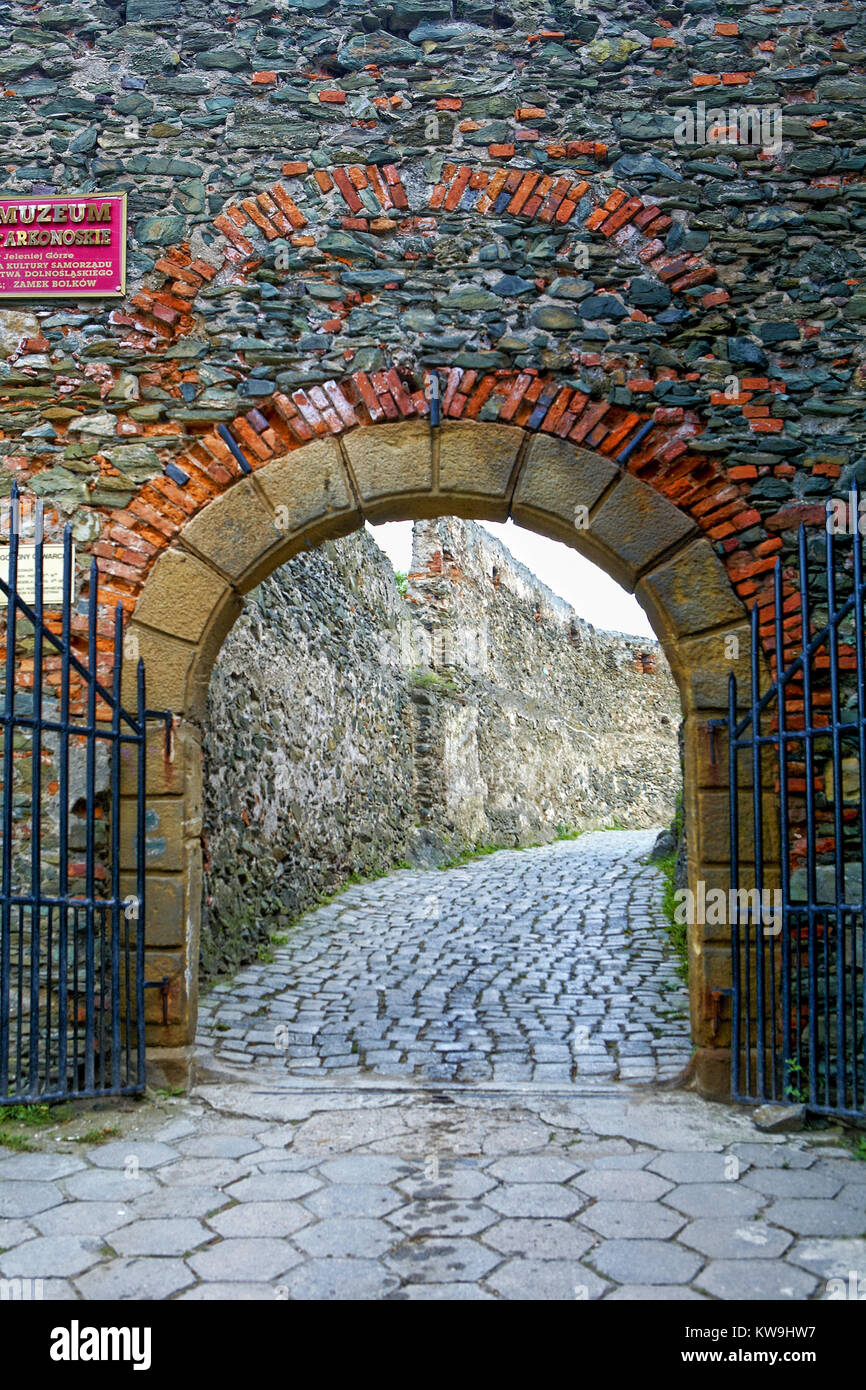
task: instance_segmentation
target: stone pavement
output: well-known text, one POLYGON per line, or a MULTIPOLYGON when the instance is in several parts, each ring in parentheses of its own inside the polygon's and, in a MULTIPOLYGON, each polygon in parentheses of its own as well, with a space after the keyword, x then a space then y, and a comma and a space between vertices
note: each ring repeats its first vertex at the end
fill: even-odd
POLYGON ((222 1063, 259 1070, 269 1063, 294 1076, 347 1078, 362 1073, 443 1080, 565 1083, 595 1077, 644 1082, 674 1077, 689 1061, 688 999, 662 926, 660 873, 646 864, 655 832, 607 832, 530 850, 502 851, 447 871, 403 871, 344 892, 329 905, 308 913, 270 964, 253 965, 211 992, 200 1011, 200 1037, 222 1063))
POLYGON ((124 1138, 91 1149, 54 1141, 53 1152, 11 1155, 0 1160, 0 1276, 45 1281, 43 1297, 55 1299, 706 1299, 804 1300, 827 1297, 829 1279, 866 1281, 866 1163, 856 1162, 829 1132, 781 1138, 758 1134, 748 1113, 679 1092, 609 1086, 496 1090, 488 1086, 431 1088, 412 1083, 285 1082, 272 1088, 244 1081, 202 1083, 191 1098, 139 1106, 124 1138))
POLYGON ((500 854, 447 874, 401 875, 353 892, 306 921, 275 964, 245 972, 241 1007, 233 1014, 228 990, 216 995, 198 1055, 198 1082, 186 1098, 157 1094, 98 1112, 119 1134, 95 1143, 89 1113, 42 1132, 40 1153, 0 1151, 0 1281, 43 1280, 36 1292, 49 1299, 384 1300, 542 1299, 811 1300, 866 1286, 866 1163, 857 1161, 832 1125, 790 1137, 762 1134, 747 1109, 705 1102, 691 1093, 643 1084, 679 1063, 684 1045, 678 986, 655 922, 658 874, 640 865, 649 837, 613 833, 523 854, 500 854), (292 1010, 310 1039, 297 1054, 275 1047, 273 1032, 292 1010), (408 886, 435 883, 438 917, 419 918, 408 886), (461 1080, 477 1052, 490 1079, 461 1080), (461 965, 456 919, 472 949, 461 965), (349 1030, 349 1050, 339 1048, 340 1023, 349 1030), (329 938, 336 919, 344 949, 329 938))

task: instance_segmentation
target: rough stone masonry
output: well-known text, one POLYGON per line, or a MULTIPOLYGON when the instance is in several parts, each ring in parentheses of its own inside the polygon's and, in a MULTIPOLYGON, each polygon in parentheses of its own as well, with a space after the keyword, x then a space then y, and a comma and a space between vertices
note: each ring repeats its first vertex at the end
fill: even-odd
POLYGON ((201 966, 206 977, 250 959, 271 933, 354 875, 379 872, 398 862, 430 864, 479 846, 548 842, 558 834, 616 823, 635 828, 669 823, 680 778, 677 738, 680 714, 677 690, 658 643, 595 630, 534 577, 480 526, 452 519, 415 523, 407 593, 402 597, 390 563, 365 531, 297 557, 252 593, 220 653, 211 679, 204 730, 204 895, 201 966))

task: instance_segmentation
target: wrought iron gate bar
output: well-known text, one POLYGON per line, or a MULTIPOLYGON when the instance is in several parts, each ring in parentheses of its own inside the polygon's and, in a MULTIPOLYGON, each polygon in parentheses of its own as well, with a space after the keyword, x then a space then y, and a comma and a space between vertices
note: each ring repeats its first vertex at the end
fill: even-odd
POLYGON ((0 733, 3 738, 0 867, 0 1105, 106 1094, 135 1094, 145 1086, 144 969, 146 725, 151 717, 164 721, 170 739, 171 713, 146 709, 143 661, 138 660, 135 715, 122 705, 123 611, 119 602, 113 612, 113 653, 110 688, 98 679, 98 564, 90 565, 85 662, 72 651, 73 552, 70 526, 64 528, 59 637, 44 617, 44 550, 42 502, 35 509, 33 605, 19 591, 20 501, 13 482, 7 578, 0 577, 0 592, 6 596, 6 662, 0 733), (121 755, 134 762, 135 812, 135 892, 121 893, 122 828, 121 755), (69 765, 83 747, 83 797, 69 765), (21 652, 32 653, 30 685, 17 674, 21 652), (49 656, 59 656, 59 693, 44 666, 49 656), (72 835, 70 818, 83 806, 83 817, 72 835), (107 752, 108 768, 104 777, 97 753, 107 752), (84 708, 81 718, 72 713, 73 696, 84 708), (97 832, 108 819, 107 836, 97 832))
MULTIPOLYGON (((827 624, 809 643, 807 648, 797 656, 775 681, 758 702, 758 711, 763 712, 775 697, 779 687, 786 687, 792 678, 803 669, 804 658, 810 657, 826 643, 831 625, 827 624)), ((853 596, 842 605, 836 616, 836 626, 853 611, 857 614, 853 596)), ((749 712, 741 718, 736 727, 737 738, 750 725, 752 717, 751 706, 749 712)), ((728 727, 729 719, 709 721, 717 727, 728 727)), ((778 561, 774 571, 774 579, 780 568, 778 561)), ((827 726, 817 726, 819 731, 826 732, 827 726)), ((855 728, 859 726, 855 723, 845 727, 855 728)), ((799 736, 792 732, 791 737, 799 736)))
POLYGON ((751 611, 750 697, 746 714, 739 713, 736 676, 730 674, 727 719, 711 721, 711 728, 725 727, 728 734, 729 821, 732 897, 732 1089, 735 1099, 757 1101, 803 1100, 813 1112, 855 1118, 866 1116, 866 925, 866 653, 864 649, 864 586, 857 484, 851 491, 852 539, 851 592, 840 602, 837 538, 829 520, 824 532, 827 622, 812 636, 808 544, 805 526, 800 526, 797 551, 802 642, 800 652, 784 669, 783 576, 778 558, 773 580, 776 677, 761 695, 759 608, 751 611), (740 756, 749 752, 751 825, 742 826, 740 756), (859 801, 845 792, 846 763, 856 742, 859 801), (768 931, 764 893, 767 875, 780 884, 768 931), (787 704, 793 679, 802 676, 795 719, 787 704), (775 789, 767 783, 766 752, 774 750, 775 789), (840 627, 853 618, 853 647, 846 632, 843 657, 840 627), (861 897, 853 902, 851 871, 856 867, 861 897), (741 855, 741 831, 751 840, 751 855, 741 855), (825 723, 815 723, 818 690, 825 723), (742 878, 747 863, 754 881, 744 889, 742 878), (763 733, 761 719, 775 715, 775 722, 763 733), (859 862, 847 856, 859 846, 859 862), (850 712, 856 689, 856 719, 850 712), (791 762, 798 765, 792 786, 791 762), (795 887, 793 869, 803 881, 795 887))

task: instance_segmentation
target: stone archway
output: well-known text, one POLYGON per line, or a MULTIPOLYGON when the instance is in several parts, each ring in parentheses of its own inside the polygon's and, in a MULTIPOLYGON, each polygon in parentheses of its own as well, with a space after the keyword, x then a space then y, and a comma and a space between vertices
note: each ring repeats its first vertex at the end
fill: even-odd
MULTIPOLYGON (((744 678, 750 660, 747 615, 712 547, 694 522, 658 493, 602 456, 553 437, 531 434, 515 426, 448 421, 437 429, 418 421, 357 427, 338 439, 318 440, 272 460, 200 509, 159 557, 144 584, 126 635, 148 664, 148 704, 172 709, 177 720, 173 757, 167 759, 162 731, 153 729, 148 752, 150 790, 145 923, 147 976, 171 980, 167 1025, 162 1022, 162 1003, 149 1000, 148 1037, 152 1046, 179 1046, 191 1041, 195 1031, 201 890, 201 748, 198 728, 214 659, 241 609, 242 596, 300 550, 354 531, 368 519, 378 521, 447 515, 502 521, 507 518, 582 552, 639 597, 666 652, 679 688, 685 720, 685 805, 690 882, 728 888, 725 773, 711 758, 706 720, 724 711, 729 670, 744 678), (740 640, 738 661, 728 659, 732 633, 740 640)), ((694 927, 690 934, 691 1013, 698 1085, 708 1095, 727 1091, 727 1036, 717 991, 730 983, 726 927, 694 927)), ((134 845, 130 832, 124 836, 127 869, 133 864, 134 845)))

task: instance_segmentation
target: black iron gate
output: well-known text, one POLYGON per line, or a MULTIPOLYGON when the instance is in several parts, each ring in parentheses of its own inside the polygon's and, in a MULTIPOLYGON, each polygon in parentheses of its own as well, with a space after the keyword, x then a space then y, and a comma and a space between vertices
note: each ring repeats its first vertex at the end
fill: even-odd
MULTIPOLYGON (((757 603, 752 609, 750 698, 747 713, 739 715, 736 679, 730 676, 728 718, 719 722, 728 732, 730 794, 733 1096, 740 1100, 805 1103, 813 1112, 853 1117, 866 1115, 866 978, 864 974, 864 905, 866 901, 866 667, 864 660, 864 587, 857 489, 844 507, 848 539, 837 545, 838 510, 830 508, 825 531, 799 534, 800 652, 785 665, 786 600, 781 564, 776 562, 773 618, 777 664, 775 681, 761 694, 759 662, 760 615, 757 603)), ((788 608, 796 612, 796 598, 788 594, 788 608)))
POLYGON ((73 597, 73 545, 68 525, 62 547, 51 547, 52 572, 46 577, 41 503, 25 521, 33 541, 22 541, 22 503, 14 486, 8 516, 8 565, 0 568, 0 604, 5 604, 5 648, 2 727, 2 813, 0 857, 0 1105, 142 1091, 145 1084, 144 1018, 145 760, 146 711, 143 662, 137 668, 137 714, 129 714, 121 705, 122 609, 118 603, 109 633, 98 625, 98 564, 91 563, 86 614, 78 634, 73 597), (114 638, 107 685, 98 680, 100 641, 106 650, 114 638), (122 838, 132 846, 132 865, 121 860, 122 838), (122 809, 130 811, 130 823, 121 827, 122 809), (73 650, 86 639, 86 656, 73 650))

